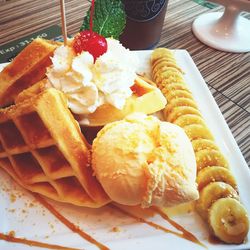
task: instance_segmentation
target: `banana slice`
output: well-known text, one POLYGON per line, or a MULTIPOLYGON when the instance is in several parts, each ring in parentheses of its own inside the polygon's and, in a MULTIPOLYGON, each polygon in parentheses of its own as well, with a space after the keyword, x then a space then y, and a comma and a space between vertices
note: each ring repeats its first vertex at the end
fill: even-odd
POLYGON ((234 190, 238 192, 237 184, 235 179, 231 172, 227 169, 223 167, 217 166, 210 166, 212 167, 208 167, 201 170, 198 174, 196 181, 198 185, 198 189, 201 190, 210 183, 215 182, 223 182, 228 184, 234 188, 234 190))
POLYGON ((177 107, 173 108, 173 109, 170 113, 169 115, 165 116, 166 121, 174 123, 177 118, 182 116, 186 114, 194 114, 199 116, 202 117, 201 113, 196 109, 192 107, 183 106, 181 107, 177 107))
POLYGON ((207 149, 205 149, 195 153, 197 168, 198 172, 199 171, 204 168, 214 166, 220 166, 225 168, 229 168, 229 165, 227 161, 220 151, 207 149))
POLYGON ((198 109, 197 105, 196 104, 192 99, 181 97, 182 98, 173 99, 169 102, 164 110, 164 115, 166 116, 171 112, 174 107, 178 107, 185 106, 194 107, 192 108, 198 109))
POLYGON ((176 63, 171 60, 169 60, 164 58, 159 60, 158 59, 157 63, 155 63, 152 67, 152 71, 153 75, 156 74, 158 73, 156 72, 160 72, 165 70, 169 67, 175 68, 176 69, 181 73, 183 73, 182 69, 179 67, 178 67, 176 63))
POLYGON ((207 220, 208 216, 209 209, 215 201, 221 198, 223 198, 230 197, 238 200, 239 198, 238 194, 233 188, 233 187, 226 183, 222 182, 215 182, 211 183, 205 187, 204 187, 200 193, 200 197, 199 198, 196 202, 196 209, 203 219, 207 220))
POLYGON ((188 88, 188 87, 184 81, 182 82, 176 83, 172 83, 166 84, 162 90, 162 92, 163 90, 165 94, 166 92, 166 94, 175 90, 183 90, 188 92, 191 93, 189 89, 188 88))
POLYGON ((152 55, 151 58, 151 65, 154 66, 158 64, 163 60, 170 62, 168 61, 170 61, 176 64, 177 66, 176 60, 173 55, 171 51, 169 51, 168 53, 167 51, 167 56, 164 55, 165 53, 162 55, 152 55))
MULTIPOLYGON (((167 65, 163 66, 159 69, 160 68, 154 70, 153 75, 156 80, 162 81, 162 80, 167 78, 169 80, 173 79, 175 80, 177 76, 178 77, 177 79, 183 80, 182 73, 175 67, 168 65, 170 66, 165 66, 167 65)), ((171 64, 171 62, 168 63, 171 64)), ((154 67, 156 68, 156 66, 154 67)), ((173 81, 175 82, 177 81, 173 81)))
POLYGON ((161 59, 162 58, 170 58, 174 60, 175 60, 175 59, 172 52, 168 49, 164 48, 158 48, 154 50, 151 55, 151 62, 153 65, 156 61, 157 60, 161 59))
POLYGON ((177 107, 173 108, 173 109, 169 114, 165 114, 164 110, 166 109, 163 110, 163 114, 166 120, 166 121, 174 123, 176 119, 177 119, 182 116, 188 114, 192 114, 197 115, 201 117, 201 113, 196 109, 191 107, 181 106, 183 107, 177 107))
POLYGON ((221 240, 227 243, 234 243, 239 244, 244 242, 248 233, 249 227, 249 219, 246 210, 240 202, 232 198, 223 198, 214 202, 209 212, 209 223, 214 234, 216 236, 221 240))
MULTIPOLYGON (((155 61, 152 65, 152 69, 155 69, 157 65, 159 65, 164 62, 165 63, 167 63, 173 65, 172 67, 173 67, 179 70, 175 59, 171 57, 164 57, 162 58, 163 57, 159 58, 156 60, 155 61)), ((156 74, 153 71, 152 70, 152 75, 156 74)), ((182 72, 181 70, 180 72, 182 72)))
MULTIPOLYGON (((177 119, 173 122, 177 125, 183 128, 183 127, 194 124, 199 124, 205 126, 206 126, 205 122, 204 121, 200 116, 193 114, 185 114, 187 115, 183 115, 177 118, 177 119)), ((197 140, 201 140, 203 139, 199 139, 197 140)), ((197 141, 196 139, 195 141, 197 141)))
POLYGON ((187 98, 193 100, 193 98, 192 94, 185 90, 174 90, 172 91, 167 93, 163 93, 167 99, 169 101, 173 99, 179 98, 184 97, 182 98, 187 98))
POLYGON ((192 145, 195 152, 202 151, 200 150, 206 149, 215 150, 219 151, 219 149, 217 145, 216 145, 214 141, 206 139, 197 139, 192 141, 192 145))
POLYGON ((214 140, 213 136, 210 131, 206 126, 199 124, 193 124, 183 127, 184 130, 191 141, 194 140, 201 138, 204 139, 214 140))
POLYGON ((168 83, 177 83, 183 81, 183 77, 182 73, 181 73, 175 68, 171 68, 158 73, 158 74, 153 75, 153 78, 157 84, 162 85, 162 81, 165 80, 167 80, 168 83))
POLYGON ((163 94, 167 99, 168 101, 180 98, 187 98, 191 100, 193 100, 192 94, 188 91, 184 89, 183 90, 181 89, 174 89, 170 91, 169 91, 167 87, 172 84, 176 84, 174 83, 170 83, 172 82, 165 84, 165 79, 164 81, 164 86, 162 90, 161 88, 161 90, 163 94))

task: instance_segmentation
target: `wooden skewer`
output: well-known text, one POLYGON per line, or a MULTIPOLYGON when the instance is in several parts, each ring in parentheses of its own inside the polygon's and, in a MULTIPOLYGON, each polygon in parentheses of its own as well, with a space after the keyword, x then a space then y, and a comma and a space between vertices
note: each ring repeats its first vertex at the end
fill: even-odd
POLYGON ((62 32, 64 41, 64 46, 68 45, 67 44, 67 28, 66 23, 65 8, 65 4, 64 0, 60 0, 60 4, 61 16, 62 32))

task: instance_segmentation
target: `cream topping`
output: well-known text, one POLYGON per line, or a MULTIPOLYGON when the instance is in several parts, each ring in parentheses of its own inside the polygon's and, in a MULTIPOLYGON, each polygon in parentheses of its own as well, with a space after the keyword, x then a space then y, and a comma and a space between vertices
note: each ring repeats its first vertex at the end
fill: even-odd
POLYGON ((119 41, 112 39, 107 39, 108 47, 107 52, 98 58, 95 63, 92 55, 85 51, 78 55, 76 55, 71 47, 61 46, 55 50, 54 56, 51 58, 52 62, 52 66, 48 68, 47 73, 48 78, 52 86, 64 92, 67 98, 69 107, 74 114, 85 115, 95 112, 98 107, 105 103, 108 103, 119 109, 123 108, 127 98, 131 96, 132 92, 130 88, 134 83, 136 75, 135 71, 138 61, 137 57, 119 43, 119 41))

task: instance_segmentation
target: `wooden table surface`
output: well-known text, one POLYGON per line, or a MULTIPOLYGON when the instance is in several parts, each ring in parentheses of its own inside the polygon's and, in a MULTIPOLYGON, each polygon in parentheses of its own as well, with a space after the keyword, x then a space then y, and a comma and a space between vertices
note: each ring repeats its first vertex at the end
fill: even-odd
MULTIPOLYGON (((161 39, 158 45, 172 49, 185 49, 189 52, 200 71, 216 101, 234 136, 249 167, 250 163, 250 80, 249 71, 250 73, 250 53, 235 54, 222 52, 212 49, 198 41, 192 33, 191 29, 191 25, 194 19, 200 14, 213 11, 222 10, 222 6, 211 10, 206 7, 201 6, 191 0, 170 0, 169 2, 161 39)), ((60 24, 60 12, 59 1, 43 0, 12 0, 4 3, 0 3, 0 45, 13 40, 17 39, 41 29, 48 27, 54 24, 60 24)), ((66 0, 66 14, 68 33, 72 35, 78 31, 84 15, 90 4, 88 0, 66 0)), ((250 14, 244 14, 249 18, 250 14)))

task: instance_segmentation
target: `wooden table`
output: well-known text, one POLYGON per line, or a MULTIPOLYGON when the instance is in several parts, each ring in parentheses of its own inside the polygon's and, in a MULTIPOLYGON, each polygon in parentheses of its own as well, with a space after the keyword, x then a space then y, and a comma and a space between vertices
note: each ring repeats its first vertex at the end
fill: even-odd
MULTIPOLYGON (((235 54, 218 51, 208 47, 197 40, 192 33, 191 29, 191 25, 194 19, 200 14, 212 11, 223 10, 220 6, 212 10, 201 6, 190 0, 170 0, 169 3, 161 39, 158 45, 172 49, 184 49, 188 50, 200 71, 222 112, 243 154, 249 166, 250 164, 250 80, 249 74, 250 64, 250 53, 240 54, 235 54)), ((60 12, 59 1, 43 0, 12 0, 4 3, 0 3, 0 45, 24 36, 54 24, 60 24, 60 12)), ((68 30, 68 34, 75 34, 79 29, 84 15, 90 4, 87 0, 66 0, 66 14, 68 30)), ((250 15, 244 14, 250 18, 250 15)))

